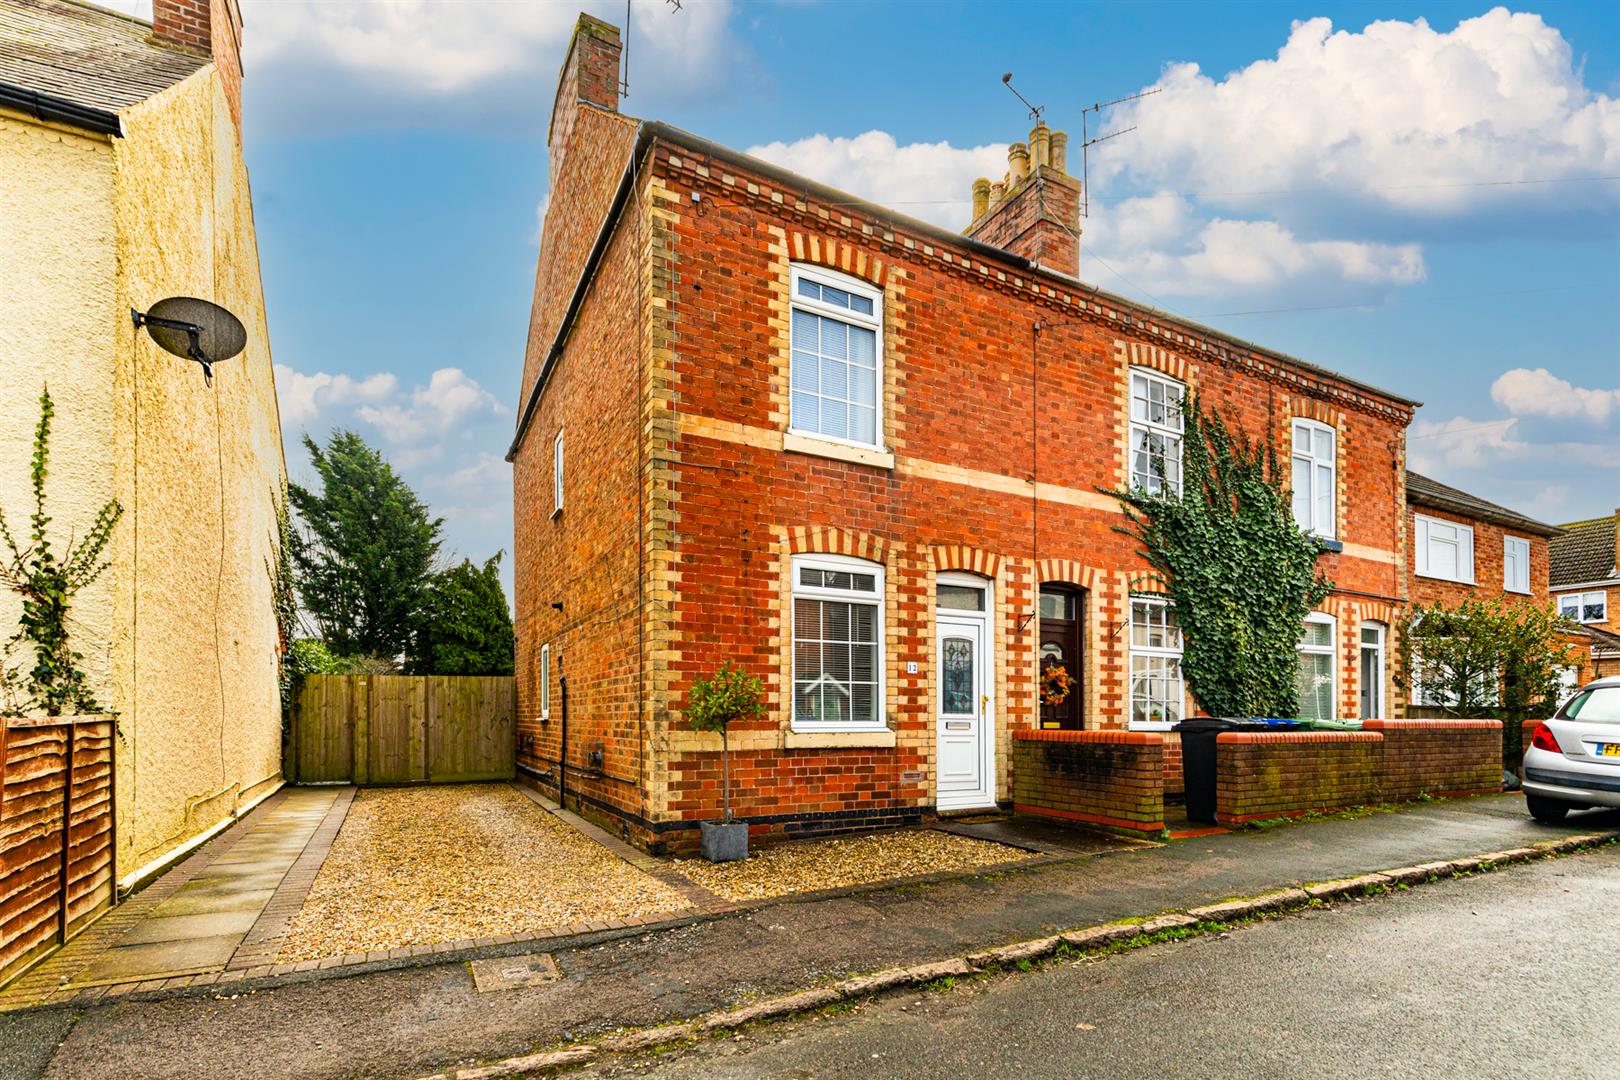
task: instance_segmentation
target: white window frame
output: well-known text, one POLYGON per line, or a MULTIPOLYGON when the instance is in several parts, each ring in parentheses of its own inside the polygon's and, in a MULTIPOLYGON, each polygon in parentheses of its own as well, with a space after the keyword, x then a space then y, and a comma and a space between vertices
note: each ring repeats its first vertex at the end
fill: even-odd
POLYGON ((541 646, 539 664, 540 698, 540 720, 550 720, 550 672, 551 648, 549 643, 541 646))
POLYGON ((885 451, 884 402, 884 311, 882 291, 868 282, 839 272, 808 264, 793 263, 790 268, 790 308, 874 331, 875 343, 874 438, 871 442, 834 436, 796 426, 793 419, 791 312, 789 319, 789 367, 788 374, 789 420, 788 433, 799 437, 868 450, 885 451), (799 295, 799 283, 805 279, 869 299, 873 306, 873 314, 868 315, 799 295))
POLYGON ((1188 716, 1185 675, 1182 665, 1184 654, 1184 632, 1177 628, 1182 644, 1177 647, 1136 645, 1134 631, 1136 627, 1134 619, 1138 604, 1173 610, 1174 604, 1167 596, 1135 594, 1128 598, 1127 622, 1126 629, 1129 645, 1126 712, 1129 730, 1168 731, 1174 728, 1176 721, 1139 721, 1135 719, 1136 696, 1135 692, 1136 670, 1135 660, 1139 657, 1146 658, 1173 659, 1177 662, 1177 696, 1180 706, 1180 718, 1185 720, 1188 716))
MULTIPOLYGON (((1173 484, 1167 478, 1163 484, 1178 497, 1184 489, 1184 451, 1185 429, 1184 407, 1187 389, 1184 383, 1151 368, 1132 365, 1127 370, 1127 409, 1128 421, 1126 456, 1127 487, 1152 489, 1151 485, 1138 480, 1135 470, 1135 460, 1139 434, 1156 435, 1175 441, 1176 478, 1173 484), (1179 404, 1173 418, 1167 415, 1166 422, 1161 424, 1146 418, 1138 418, 1135 406, 1137 399, 1137 382, 1140 378, 1147 384, 1159 384, 1165 388, 1167 404, 1173 389, 1179 404)), ((1147 480, 1157 479, 1148 473, 1147 480)))
POLYGON ((1423 514, 1414 514, 1414 530, 1415 572, 1419 576, 1471 585, 1475 584, 1474 558, 1475 536, 1472 526, 1423 514), (1458 547, 1457 563, 1461 576, 1452 577, 1436 572, 1430 565, 1430 543, 1456 543, 1458 547), (1456 540, 1436 540, 1432 534, 1437 526, 1442 529, 1456 530, 1456 540))
POLYGON ((1584 624, 1603 624, 1608 622, 1608 604, 1607 591, 1600 589, 1581 592, 1569 592, 1557 594, 1559 615, 1563 616, 1566 603, 1573 601, 1575 611, 1572 616, 1565 616, 1584 624), (1584 612, 1587 602, 1590 598, 1596 598, 1603 606, 1603 618, 1585 619, 1584 612))
POLYGON ((1356 672, 1358 680, 1362 679, 1362 655, 1370 650, 1376 654, 1376 675, 1373 716, 1365 716, 1358 719, 1384 719, 1388 706, 1385 693, 1389 631, 1388 625, 1379 621, 1362 622, 1358 630, 1356 664, 1356 672), (1376 644, 1367 643, 1364 636, 1369 629, 1377 632, 1376 644))
POLYGON ((1300 640, 1296 647, 1296 654, 1301 657, 1307 655, 1328 656, 1330 661, 1328 668, 1330 681, 1329 688, 1329 702, 1333 715, 1322 719, 1336 720, 1339 711, 1338 686, 1339 671, 1338 652, 1337 619, 1329 613, 1312 611, 1304 620, 1305 624, 1327 625, 1329 632, 1329 644, 1325 646, 1306 645, 1303 638, 1303 626, 1300 640))
POLYGON ((882 564, 852 557, 828 554, 800 554, 790 559, 789 636, 790 659, 787 699, 791 730, 795 732, 868 732, 888 730, 886 700, 886 604, 885 569, 882 564), (869 605, 875 608, 875 720, 868 722, 829 722, 800 720, 797 711, 797 662, 796 601, 799 597, 869 605), (806 568, 869 574, 874 575, 874 587, 871 592, 803 585, 800 571, 806 568))
POLYGON ((562 511, 564 503, 564 431, 560 429, 554 440, 553 471, 553 484, 554 506, 551 516, 555 516, 562 511))
POLYGON ((1338 431, 1333 427, 1312 419, 1296 417, 1292 420, 1290 428, 1290 462, 1303 461, 1308 462, 1307 475, 1308 479, 1306 520, 1301 520, 1297 504, 1294 508, 1295 522, 1303 529, 1313 535, 1328 539, 1336 538, 1337 514, 1336 500, 1337 482, 1338 431), (1327 471, 1326 484, 1328 488, 1326 521, 1317 513, 1321 503, 1317 486, 1319 473, 1324 467, 1327 471), (1324 461, 1316 457, 1314 451, 1315 437, 1317 433, 1326 434, 1330 441, 1328 460, 1324 461), (1301 454, 1295 444, 1295 435, 1300 429, 1310 433, 1311 453, 1301 454))
POLYGON ((1504 534, 1503 559, 1504 591, 1525 594, 1531 593, 1530 581, 1531 543, 1530 539, 1504 534), (1519 575, 1513 574, 1510 562, 1510 555, 1517 551, 1517 556, 1519 575))

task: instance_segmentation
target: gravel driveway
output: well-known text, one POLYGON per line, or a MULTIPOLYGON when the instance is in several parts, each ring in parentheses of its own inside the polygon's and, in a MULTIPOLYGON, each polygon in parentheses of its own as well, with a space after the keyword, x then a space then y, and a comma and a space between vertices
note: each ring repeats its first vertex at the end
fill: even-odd
POLYGON ((469 938, 528 932, 586 921, 632 918, 689 909, 681 895, 562 823, 507 784, 472 784, 362 790, 357 797, 304 905, 287 928, 278 959, 283 962, 469 938))

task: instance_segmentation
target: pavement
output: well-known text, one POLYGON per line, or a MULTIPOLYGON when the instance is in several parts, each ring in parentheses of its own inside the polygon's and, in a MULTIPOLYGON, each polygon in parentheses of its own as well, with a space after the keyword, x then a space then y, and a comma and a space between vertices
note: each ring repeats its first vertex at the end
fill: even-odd
POLYGON ((789 1077, 811 1080, 908 1078, 1003 1078, 1107 1076, 1129 1080, 1171 1076, 1271 1078, 1545 1076, 1611 1078, 1620 1059, 1620 1000, 1615 993, 1613 913, 1620 902, 1620 847, 1443 882, 1099 959, 1051 963, 1033 972, 975 979, 943 993, 909 992, 859 1006, 699 1042, 684 1051, 608 1058, 573 1076, 655 1075, 669 1080, 789 1077))
MULTIPOLYGON (((17 1075, 61 1077, 262 1076, 269 1062, 278 1076, 415 1077, 471 1061, 503 1058, 613 1030, 668 1023, 856 974, 959 955, 1074 927, 1169 911, 1390 868, 1477 855, 1585 832, 1620 830, 1620 812, 1575 815, 1562 827, 1541 826, 1528 818, 1518 795, 1410 805, 1398 811, 1217 835, 1155 847, 1139 847, 982 876, 880 889, 686 920, 660 929, 618 930, 561 940, 549 947, 561 979, 480 994, 465 961, 413 960, 413 966, 316 979, 315 975, 144 999, 133 995, 50 1012, 0 1015, 0 1046, 36 1036, 45 1024, 48 1044, 17 1075)), ((481 955, 518 957, 535 951, 532 944, 485 949, 481 955)))
POLYGON ((354 788, 283 788, 228 831, 214 838, 154 883, 90 927, 62 949, 0 993, 0 1009, 28 1007, 123 986, 153 986, 219 976, 229 969, 245 970, 272 960, 280 930, 301 904, 342 821, 355 789, 354 788))

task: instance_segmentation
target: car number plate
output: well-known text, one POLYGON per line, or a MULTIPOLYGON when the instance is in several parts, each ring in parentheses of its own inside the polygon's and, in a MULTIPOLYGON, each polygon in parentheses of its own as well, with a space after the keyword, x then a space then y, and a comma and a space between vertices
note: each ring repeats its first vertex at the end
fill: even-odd
POLYGON ((1620 758, 1620 743, 1598 743, 1596 746, 1597 756, 1602 757, 1609 757, 1620 758))

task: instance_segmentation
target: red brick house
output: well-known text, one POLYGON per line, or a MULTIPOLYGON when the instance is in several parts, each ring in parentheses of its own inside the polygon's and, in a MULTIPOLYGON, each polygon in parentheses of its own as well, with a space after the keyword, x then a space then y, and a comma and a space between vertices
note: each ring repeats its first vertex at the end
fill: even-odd
POLYGON ((1592 677, 1620 674, 1620 568, 1620 508, 1612 516, 1564 524, 1563 534, 1553 541, 1551 551, 1550 586, 1561 613, 1581 624, 1589 639, 1592 677))
POLYGON ((1007 178, 974 185, 974 223, 961 235, 895 213, 667 125, 617 113, 618 30, 582 15, 559 84, 550 129, 551 186, 514 442, 520 769, 532 780, 652 848, 693 843, 698 821, 719 814, 720 740, 682 721, 686 686, 729 659, 757 675, 769 689, 769 717, 731 733, 733 807, 762 831, 815 832, 911 822, 938 811, 992 807, 1009 799, 1010 732, 1031 727, 1163 731, 1190 712, 1174 615, 1125 535, 1117 502, 1099 489, 1180 483, 1181 431, 1176 405, 1192 389, 1290 457, 1299 522, 1324 538, 1323 566, 1337 587, 1301 632, 1302 714, 1348 717, 1398 711, 1384 652, 1409 586, 1404 436, 1415 402, 1099 290, 1079 280, 1079 182, 1068 174, 1063 134, 1040 127, 1010 148, 1007 178), (1042 660, 1063 662, 1077 685, 1061 706, 1041 706, 1036 684, 1042 660))
MULTIPOLYGON (((1548 582, 1553 550, 1565 531, 1409 470, 1406 487, 1408 511, 1410 598, 1412 603, 1453 605, 1470 596, 1497 596, 1545 607, 1552 603, 1548 582)), ((1427 705, 1421 686, 1413 685, 1410 696, 1412 705, 1427 705)), ((1571 682, 1580 678, 1583 672, 1571 671, 1571 682)))

